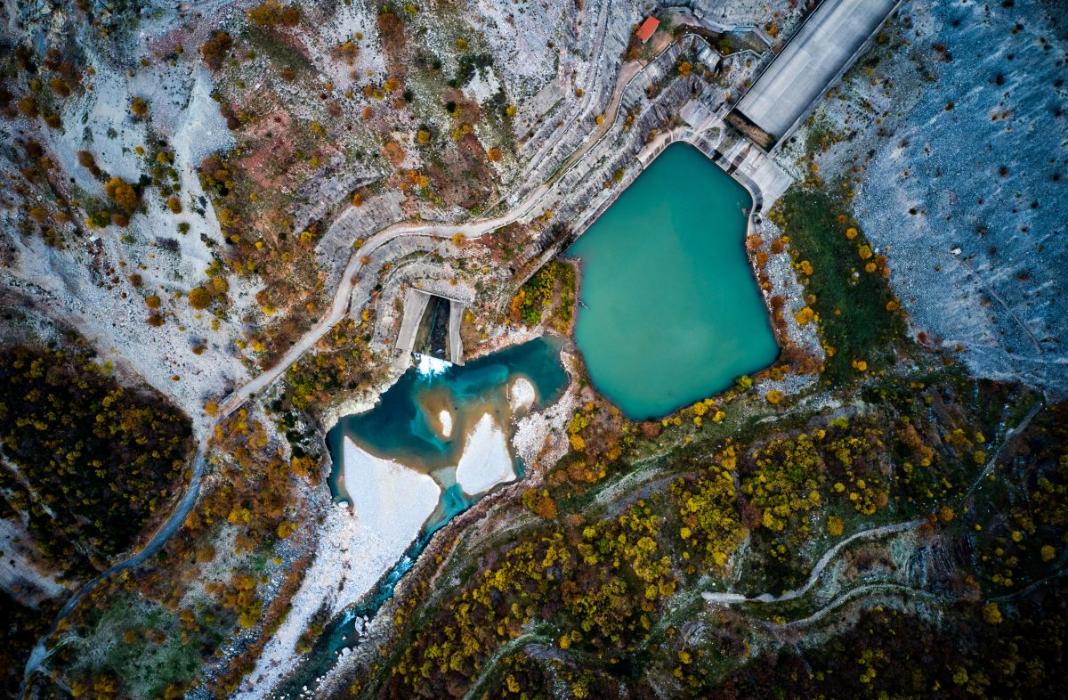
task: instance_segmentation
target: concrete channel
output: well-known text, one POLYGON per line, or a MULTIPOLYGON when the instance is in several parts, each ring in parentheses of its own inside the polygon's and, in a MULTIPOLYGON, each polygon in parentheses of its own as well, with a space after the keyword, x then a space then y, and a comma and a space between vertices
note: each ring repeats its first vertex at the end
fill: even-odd
POLYGON ((405 367, 412 353, 417 352, 416 344, 420 334, 420 329, 425 325, 428 308, 432 308, 436 299, 445 301, 449 304, 445 345, 445 359, 454 364, 464 365, 462 342, 460 336, 460 327, 464 311, 468 306, 467 302, 460 299, 432 293, 409 286, 404 297, 404 311, 395 347, 399 354, 397 361, 405 367))

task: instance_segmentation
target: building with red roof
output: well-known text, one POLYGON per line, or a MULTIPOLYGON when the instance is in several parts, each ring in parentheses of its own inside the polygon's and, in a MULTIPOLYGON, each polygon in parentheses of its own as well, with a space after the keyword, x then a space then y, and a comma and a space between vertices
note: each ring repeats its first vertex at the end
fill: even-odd
POLYGON ((655 17, 650 16, 645 19, 636 32, 636 36, 644 44, 651 38, 657 29, 660 23, 655 17))

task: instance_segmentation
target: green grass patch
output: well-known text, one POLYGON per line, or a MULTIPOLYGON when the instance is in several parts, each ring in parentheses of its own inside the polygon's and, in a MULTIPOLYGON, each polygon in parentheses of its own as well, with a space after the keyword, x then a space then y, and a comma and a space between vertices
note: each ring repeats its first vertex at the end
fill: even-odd
POLYGON ((66 639, 66 649, 76 651, 77 656, 70 673, 77 687, 88 688, 99 679, 108 678, 129 697, 162 697, 166 691, 186 688, 198 678, 207 655, 221 643, 222 635, 213 623, 215 605, 206 602, 194 605, 187 624, 182 624, 178 615, 154 602, 126 593, 121 593, 109 600, 107 608, 93 608, 86 617, 87 626, 66 639))
POLYGON ((811 275, 800 273, 807 292, 816 298, 810 305, 818 315, 823 343, 833 349, 826 361, 825 377, 835 384, 843 384, 855 379, 859 373, 853 366, 854 360, 864 360, 870 370, 895 362, 895 349, 904 342, 905 327, 900 312, 888 310, 897 304, 883 275, 886 259, 871 253, 871 247, 848 210, 848 204, 843 198, 822 190, 807 190, 794 185, 772 211, 771 218, 789 236, 799 269, 804 260, 812 265, 811 275), (847 235, 851 230, 856 232, 851 240, 847 235), (875 270, 865 269, 869 263, 875 266, 875 270))

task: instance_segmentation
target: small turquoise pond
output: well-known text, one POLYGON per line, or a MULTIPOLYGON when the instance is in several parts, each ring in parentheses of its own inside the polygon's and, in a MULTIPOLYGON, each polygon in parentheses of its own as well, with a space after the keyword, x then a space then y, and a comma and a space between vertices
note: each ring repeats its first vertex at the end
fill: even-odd
POLYGON ((744 246, 748 208, 753 205, 747 191, 691 145, 671 144, 566 253, 582 260, 581 301, 574 334, 595 387, 633 420, 658 417, 726 388, 739 376, 764 368, 774 361, 779 351, 744 246))
POLYGON ((336 496, 345 497, 335 488, 341 461, 343 437, 347 435, 364 448, 377 455, 428 472, 455 464, 463 447, 465 427, 486 410, 498 415, 499 423, 507 428, 507 385, 514 377, 523 376, 535 387, 538 408, 554 403, 566 387, 568 376, 560 361, 561 342, 558 338, 543 337, 481 357, 464 365, 451 365, 437 374, 421 374, 413 367, 382 395, 375 407, 365 413, 345 416, 327 433, 327 444, 334 466, 330 484, 336 496), (432 428, 435 409, 448 409, 455 417, 456 425, 449 439, 442 437, 432 428))

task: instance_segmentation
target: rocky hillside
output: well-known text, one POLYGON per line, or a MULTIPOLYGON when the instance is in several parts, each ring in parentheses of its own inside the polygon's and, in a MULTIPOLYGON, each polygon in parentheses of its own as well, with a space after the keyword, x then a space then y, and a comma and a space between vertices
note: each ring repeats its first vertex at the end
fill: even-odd
POLYGON ((914 335, 924 344, 960 355, 974 372, 986 377, 1021 380, 1063 397, 1068 391, 1068 321, 1064 272, 1068 265, 1068 229, 1062 203, 1068 190, 1068 24, 1049 2, 947 4, 915 0, 904 3, 841 85, 833 90, 785 148, 781 161, 803 175, 812 175, 848 194, 864 230, 891 261, 893 287, 910 314, 914 335))

